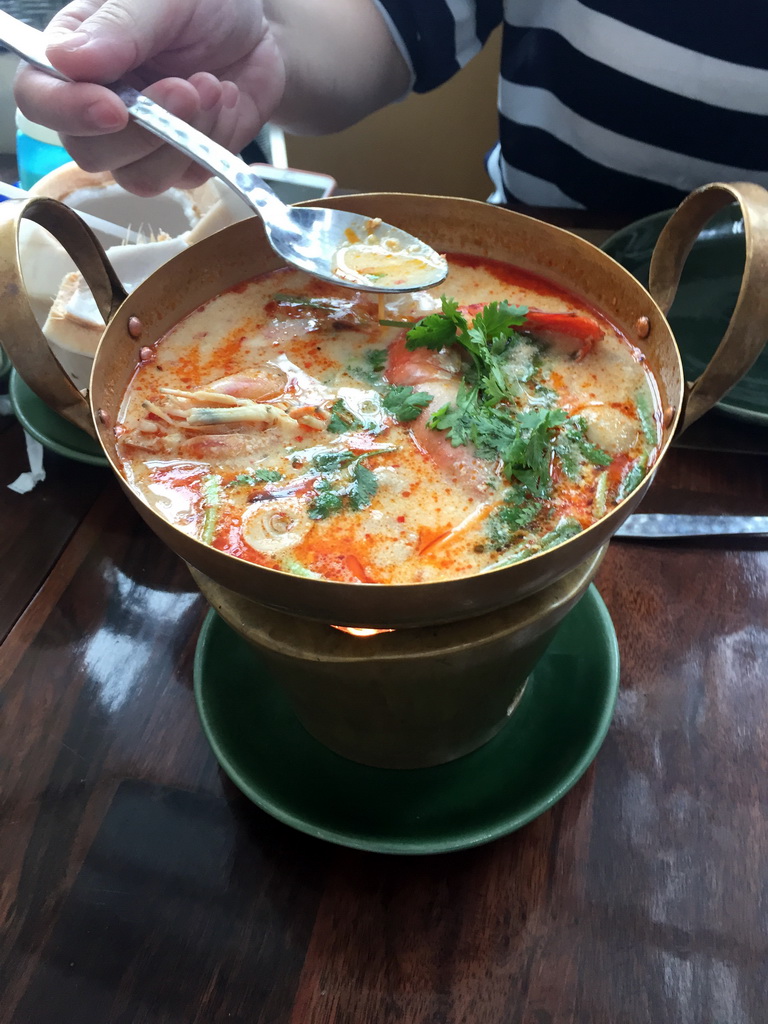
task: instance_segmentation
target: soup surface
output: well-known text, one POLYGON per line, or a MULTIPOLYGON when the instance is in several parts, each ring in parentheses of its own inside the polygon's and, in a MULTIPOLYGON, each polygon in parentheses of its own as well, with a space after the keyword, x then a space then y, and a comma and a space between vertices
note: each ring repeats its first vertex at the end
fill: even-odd
POLYGON ((127 483, 177 528, 219 549, 264 566, 337 581, 391 584, 434 581, 477 573, 514 562, 561 543, 602 517, 640 483, 658 453, 661 420, 656 386, 641 354, 599 313, 540 277, 495 261, 452 254, 448 279, 436 289, 378 299, 283 269, 246 282, 212 299, 169 332, 140 364, 127 391, 116 430, 118 453, 127 483))

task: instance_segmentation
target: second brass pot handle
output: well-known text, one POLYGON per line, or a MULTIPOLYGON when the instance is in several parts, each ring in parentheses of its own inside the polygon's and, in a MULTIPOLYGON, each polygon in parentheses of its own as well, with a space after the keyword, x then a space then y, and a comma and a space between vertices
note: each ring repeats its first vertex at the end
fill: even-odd
POLYGON ((94 437, 96 436, 86 395, 78 390, 53 354, 32 310, 25 288, 19 253, 19 235, 21 222, 26 219, 39 224, 56 238, 74 261, 91 290, 98 309, 107 324, 125 298, 126 293, 96 236, 74 211, 58 201, 46 198, 35 198, 21 203, 9 202, 6 209, 13 214, 0 219, 0 281, 3 293, 3 344, 16 370, 38 397, 59 414, 94 437))
POLYGON ((666 315, 672 304, 685 261, 700 231, 717 211, 737 201, 743 217, 746 248, 746 258, 738 299, 726 331, 708 365, 694 382, 686 382, 684 406, 678 429, 678 434, 710 409, 752 366, 762 350, 768 337, 768 191, 755 183, 711 183, 694 191, 682 202, 660 233, 650 264, 649 292, 666 315))

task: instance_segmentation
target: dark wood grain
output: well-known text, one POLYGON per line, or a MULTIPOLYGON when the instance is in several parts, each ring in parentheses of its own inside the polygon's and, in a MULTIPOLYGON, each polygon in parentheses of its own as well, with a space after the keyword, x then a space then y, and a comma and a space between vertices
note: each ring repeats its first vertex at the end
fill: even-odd
MULTIPOLYGON (((22 470, 19 428, 1 421, 0 444, 3 579, 0 594, 0 1024, 579 1024, 765 1024, 768 1001, 768 700, 768 541, 613 542, 596 580, 616 627, 622 661, 620 697, 609 735, 591 768, 561 802, 520 831, 475 850, 423 858, 366 854, 320 842, 282 825, 251 805, 223 776, 201 732, 191 691, 193 651, 206 608, 185 568, 143 525, 105 472, 46 455, 47 480, 26 496, 11 495, 4 484, 22 470)), ((645 504, 653 510, 768 513, 768 457, 758 454, 765 432, 733 422, 728 453, 678 447, 669 452, 645 504)))
POLYGON ((77 525, 102 490, 112 483, 105 469, 74 462, 53 452, 47 452, 44 457, 45 480, 39 485, 32 499, 9 490, 8 485, 29 469, 23 432, 14 418, 0 417, 0 563, 3 567, 0 583, 0 640, 4 637, 49 573, 77 525))

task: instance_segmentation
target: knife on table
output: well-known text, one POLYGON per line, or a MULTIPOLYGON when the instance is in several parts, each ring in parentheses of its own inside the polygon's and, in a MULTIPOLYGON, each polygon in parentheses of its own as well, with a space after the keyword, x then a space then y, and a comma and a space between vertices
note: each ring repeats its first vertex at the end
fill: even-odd
POLYGON ((701 515, 637 513, 629 516, 623 525, 615 532, 614 537, 629 539, 668 539, 692 537, 751 535, 756 536, 768 536, 768 516, 701 515))

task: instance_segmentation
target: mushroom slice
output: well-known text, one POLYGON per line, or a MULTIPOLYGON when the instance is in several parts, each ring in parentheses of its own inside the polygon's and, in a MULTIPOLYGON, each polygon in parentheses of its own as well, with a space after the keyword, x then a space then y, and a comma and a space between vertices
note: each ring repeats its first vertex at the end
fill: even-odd
POLYGON ((295 495, 254 503, 244 512, 241 523, 242 537, 250 547, 266 555, 275 557, 286 553, 303 540, 314 525, 313 521, 308 517, 305 503, 295 495))

